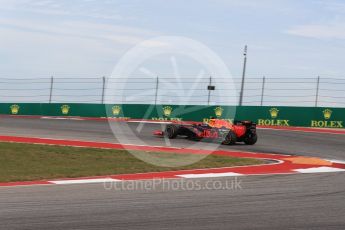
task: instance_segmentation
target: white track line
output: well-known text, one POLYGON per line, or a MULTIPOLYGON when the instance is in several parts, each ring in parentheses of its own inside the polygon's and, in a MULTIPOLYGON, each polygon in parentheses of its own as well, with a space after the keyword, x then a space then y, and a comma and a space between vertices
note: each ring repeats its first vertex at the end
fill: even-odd
POLYGON ((81 184, 98 183, 115 182, 121 181, 121 180, 109 178, 100 178, 96 179, 88 179, 70 180, 64 180, 52 181, 48 181, 48 182, 59 185, 64 185, 77 184, 81 184))
POLYGON ((340 160, 328 159, 324 159, 329 161, 331 161, 329 162, 336 163, 345 164, 345 161, 340 160))
MULTIPOLYGON (((276 128, 269 128, 261 127, 257 127, 257 129, 266 130, 283 131, 300 132, 305 133, 309 133, 326 134, 341 135, 345 135, 345 133, 337 133, 331 132, 331 130, 330 129, 326 129, 330 131, 329 132, 326 131, 322 132, 315 130, 312 129, 314 128, 310 128, 311 129, 309 130, 300 130, 286 129, 280 128, 282 129, 276 128)), ((305 128, 309 128, 309 127, 307 127, 305 128)))
POLYGON ((156 124, 170 124, 173 122, 167 121, 125 121, 128 123, 141 123, 156 124))
POLYGON ((82 121, 86 119, 81 118, 69 117, 71 118, 63 117, 41 117, 41 119, 54 120, 73 120, 82 121))
POLYGON ((317 173, 334 172, 341 172, 345 171, 345 169, 336 168, 332 167, 317 167, 313 168, 303 169, 298 169, 292 170, 300 173, 317 173))
POLYGON ((176 175, 176 176, 184 178, 212 178, 221 177, 238 176, 243 176, 243 174, 236 173, 230 172, 226 172, 228 173, 213 173, 197 174, 188 174, 176 175))

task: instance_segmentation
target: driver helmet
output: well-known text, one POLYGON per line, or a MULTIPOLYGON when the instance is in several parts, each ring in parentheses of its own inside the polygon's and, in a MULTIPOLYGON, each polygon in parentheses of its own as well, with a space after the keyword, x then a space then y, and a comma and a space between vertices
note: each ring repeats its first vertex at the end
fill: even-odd
POLYGON ((208 125, 212 127, 215 126, 216 122, 216 119, 213 117, 212 116, 209 120, 208 125))

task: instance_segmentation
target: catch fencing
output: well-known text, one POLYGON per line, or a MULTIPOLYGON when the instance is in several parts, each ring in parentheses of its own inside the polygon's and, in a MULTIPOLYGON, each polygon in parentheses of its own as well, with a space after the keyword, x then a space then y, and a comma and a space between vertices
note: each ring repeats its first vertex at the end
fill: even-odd
MULTIPOLYGON (((194 77, 190 76, 182 77, 158 77, 149 78, 132 77, 120 78, 101 77, 93 78, 60 78, 56 77, 38 78, 0 78, 0 103, 81 103, 104 104, 165 104, 188 105, 238 105, 241 85, 241 77, 194 77)), ((318 107, 345 107, 345 78, 322 77, 297 78, 267 77, 247 77, 244 83, 243 105, 250 106, 295 106, 318 107)))

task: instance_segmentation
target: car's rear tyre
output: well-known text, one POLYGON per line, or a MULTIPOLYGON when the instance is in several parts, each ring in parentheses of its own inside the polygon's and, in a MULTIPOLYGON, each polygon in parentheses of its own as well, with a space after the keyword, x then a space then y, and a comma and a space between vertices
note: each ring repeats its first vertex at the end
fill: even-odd
POLYGON ((251 136, 244 138, 244 143, 247 145, 253 145, 257 142, 258 138, 257 134, 252 134, 251 136))
POLYGON ((236 134, 232 131, 229 131, 229 132, 225 138, 225 139, 222 143, 222 144, 227 145, 233 145, 237 142, 237 138, 236 134))
POLYGON ((166 137, 170 138, 168 139, 173 139, 177 137, 178 133, 178 131, 179 127, 175 125, 170 125, 172 124, 168 125, 167 125, 164 133, 166 137))

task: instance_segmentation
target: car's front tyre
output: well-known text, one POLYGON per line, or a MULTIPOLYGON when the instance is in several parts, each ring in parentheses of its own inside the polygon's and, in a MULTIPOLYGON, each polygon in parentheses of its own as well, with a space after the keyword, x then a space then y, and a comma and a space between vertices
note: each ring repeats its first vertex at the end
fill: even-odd
POLYGON ((173 139, 177 137, 178 133, 179 126, 178 128, 178 126, 169 124, 169 125, 166 126, 164 134, 166 134, 164 135, 170 139, 173 139))
POLYGON ((222 144, 227 145, 233 145, 237 142, 237 138, 236 134, 232 131, 229 131, 229 132, 222 143, 222 144))

